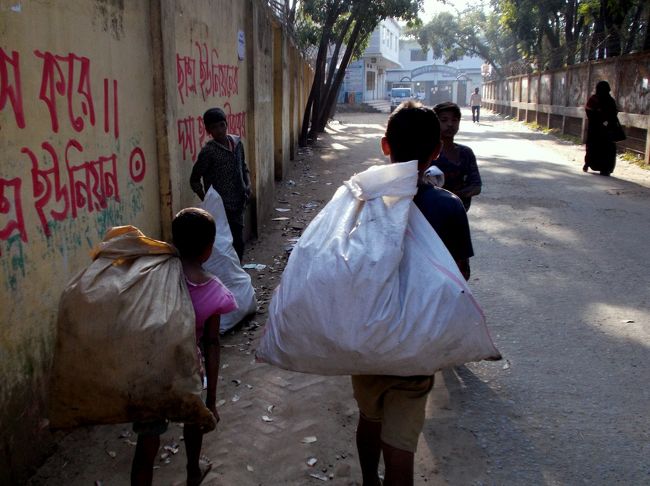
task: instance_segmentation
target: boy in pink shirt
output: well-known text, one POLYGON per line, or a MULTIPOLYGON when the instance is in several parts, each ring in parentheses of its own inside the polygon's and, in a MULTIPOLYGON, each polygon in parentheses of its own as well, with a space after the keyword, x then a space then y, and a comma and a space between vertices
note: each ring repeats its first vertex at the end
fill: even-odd
MULTIPOLYGON (((202 265, 210 257, 216 234, 215 222, 208 212, 198 208, 187 208, 178 213, 172 223, 173 242, 180 254, 186 282, 195 312, 197 344, 202 345, 207 383, 207 392, 206 405, 219 422, 219 417, 216 407, 216 392, 219 368, 220 352, 219 336, 220 322, 220 315, 237 309, 237 305, 234 297, 217 277, 203 270, 202 265)), ((153 478, 153 466, 160 444, 160 435, 167 430, 167 420, 160 420, 144 423, 134 423, 134 431, 139 434, 131 472, 131 486, 151 486, 153 478)), ((184 424, 184 437, 187 459, 187 486, 198 486, 210 470, 209 463, 202 468, 199 462, 203 433, 199 426, 191 424, 184 424)))

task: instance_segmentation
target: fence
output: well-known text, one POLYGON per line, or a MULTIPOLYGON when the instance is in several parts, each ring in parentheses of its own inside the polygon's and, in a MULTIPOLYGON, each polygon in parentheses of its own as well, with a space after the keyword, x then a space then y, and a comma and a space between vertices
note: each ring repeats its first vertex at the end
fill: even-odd
POLYGON ((483 88, 483 106, 496 112, 507 115, 522 121, 533 122, 548 128, 557 129, 562 133, 578 137, 584 141, 586 134, 586 118, 584 107, 589 96, 594 93, 596 82, 607 79, 612 89, 612 94, 620 110, 619 117, 628 139, 619 143, 619 149, 633 152, 641 155, 646 163, 650 163, 650 51, 597 61, 592 61, 560 69, 531 74, 519 75, 486 82, 483 88))

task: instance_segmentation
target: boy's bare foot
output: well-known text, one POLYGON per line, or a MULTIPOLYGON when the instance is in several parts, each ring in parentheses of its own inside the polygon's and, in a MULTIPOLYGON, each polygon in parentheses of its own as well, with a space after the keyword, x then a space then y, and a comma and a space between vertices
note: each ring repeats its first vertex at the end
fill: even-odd
POLYGON ((188 470, 187 482, 187 486, 199 486, 205 478, 211 469, 213 464, 207 463, 202 462, 199 466, 199 471, 195 473, 190 473, 188 470))

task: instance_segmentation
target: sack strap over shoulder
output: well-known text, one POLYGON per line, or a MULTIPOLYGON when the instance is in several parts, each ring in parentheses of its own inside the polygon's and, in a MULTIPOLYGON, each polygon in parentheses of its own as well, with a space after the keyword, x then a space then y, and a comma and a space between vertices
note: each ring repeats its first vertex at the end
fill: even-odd
POLYGON ((374 166, 361 173, 353 175, 349 180, 343 183, 357 199, 365 201, 385 196, 403 198, 411 198, 417 193, 417 180, 418 174, 417 161, 413 161, 374 166))
POLYGON ((171 245, 165 242, 153 239, 146 236, 136 227, 129 225, 110 228, 106 234, 103 241, 93 249, 91 255, 94 260, 100 257, 115 259, 135 258, 140 256, 153 255, 166 255, 175 256, 178 254, 176 249, 171 245))

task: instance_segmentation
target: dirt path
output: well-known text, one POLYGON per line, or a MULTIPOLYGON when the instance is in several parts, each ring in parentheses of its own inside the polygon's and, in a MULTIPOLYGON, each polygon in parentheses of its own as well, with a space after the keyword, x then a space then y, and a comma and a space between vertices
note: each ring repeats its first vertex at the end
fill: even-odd
MULTIPOLYGON (((427 420, 417 453, 416 480, 417 485, 544 484, 640 484, 650 482, 648 413, 649 379, 644 367, 649 357, 648 257, 650 173, 623 163, 610 179, 580 172, 582 148, 558 142, 546 135, 530 132, 519 124, 485 114, 479 126, 464 121, 460 138, 477 152, 485 189, 473 204, 470 214, 476 256, 472 261, 472 285, 487 314, 494 339, 508 361, 474 364, 437 374, 436 384, 428 403, 427 420)), ((220 422, 217 432, 205 437, 204 452, 215 465, 204 485, 306 485, 323 483, 311 473, 339 485, 361 484, 353 437, 357 417, 348 377, 324 377, 291 373, 253 362, 253 352, 261 330, 254 325, 223 338, 220 422), (318 461, 313 468, 305 463, 312 457, 318 461), (305 437, 317 437, 315 442, 303 443, 305 437)), ((378 147, 386 115, 345 114, 314 149, 301 153, 288 179, 278 185, 275 207, 291 209, 275 215, 289 220, 269 221, 248 251, 244 260, 268 265, 263 271, 250 271, 263 307, 255 322, 264 324, 266 304, 280 279, 287 248, 348 176, 384 160, 378 147)), ((57 451, 32 480, 31 485, 89 485, 100 479, 104 485, 127 485, 134 437, 119 438, 124 426, 81 429, 62 439, 57 451)), ((181 451, 161 460, 155 476, 155 485, 183 484, 185 451, 181 451)), ((162 441, 167 444, 180 443, 181 428, 173 425, 162 441)))

